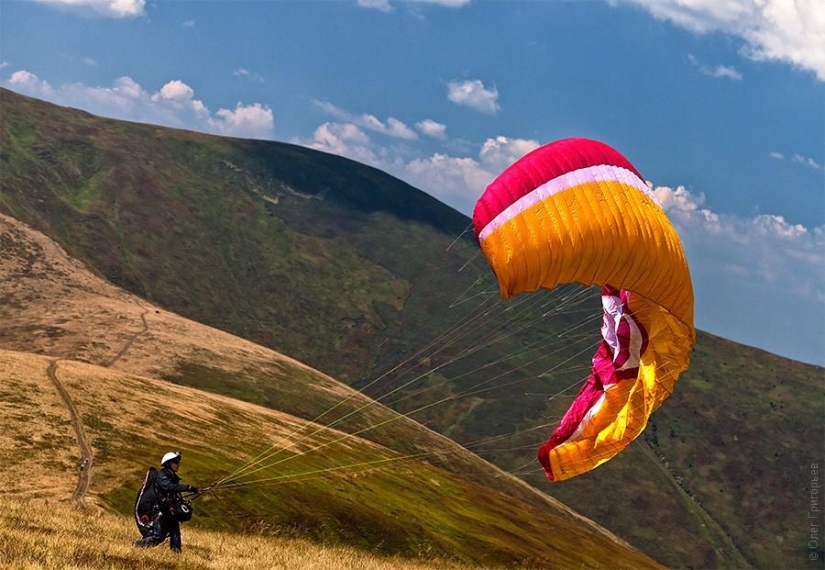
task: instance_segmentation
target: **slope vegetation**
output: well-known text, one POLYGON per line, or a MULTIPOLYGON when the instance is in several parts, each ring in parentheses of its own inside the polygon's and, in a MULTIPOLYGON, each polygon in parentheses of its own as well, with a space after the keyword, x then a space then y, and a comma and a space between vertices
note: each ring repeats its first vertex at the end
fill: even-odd
POLYGON ((326 570, 333 568, 344 570, 467 570, 474 567, 444 559, 433 558, 417 561, 399 557, 382 556, 349 547, 325 546, 306 540, 252 534, 246 535, 193 528, 184 530, 184 549, 182 555, 172 555, 167 547, 150 550, 137 550, 130 545, 134 537, 134 525, 123 517, 103 512, 79 512, 70 506, 51 503, 48 509, 32 509, 28 501, 0 496, 0 567, 7 568, 54 570, 71 568, 93 568, 97 570, 129 569, 158 570, 257 570, 264 568, 275 570, 326 570))
MULTIPOLYGON (((691 368, 681 379, 673 398, 656 414, 646 434, 623 455, 585 477, 550 487, 535 470, 534 452, 586 373, 598 330, 598 298, 573 288, 499 304, 493 279, 465 232, 470 221, 427 195, 383 173, 345 159, 286 144, 230 139, 102 119, 2 91, 0 210, 45 233, 108 280, 154 304, 145 316, 149 324, 169 310, 284 353, 355 387, 465 445, 500 437, 500 445, 474 448, 487 459, 547 491, 668 565, 701 567, 794 566, 806 555, 807 528, 798 521, 811 480, 807 469, 822 448, 821 407, 809 405, 811 396, 821 394, 822 370, 700 333, 691 368)), ((273 395, 260 383, 248 392, 204 361, 157 369, 162 377, 273 406, 273 395)), ((129 331, 132 336, 144 331, 142 308, 134 307, 129 331)), ((106 356, 120 364, 118 343, 106 356)), ((94 352, 94 341, 78 349, 94 352)))
POLYGON ((279 450, 279 456, 266 461, 239 486, 223 486, 199 499, 194 525, 205 529, 299 537, 390 555, 448 560, 466 564, 613 567, 657 567, 655 563, 601 528, 430 430, 372 401, 309 367, 262 347, 161 310, 96 278, 49 239, 6 216, 0 216, 0 233, 4 254, 0 268, 1 317, 7 324, 0 346, 0 461, 10 483, 0 492, 11 504, 22 499, 43 506, 56 501, 130 516, 135 490, 144 470, 169 448, 184 449, 186 480, 204 486, 268 448, 279 450), (267 407, 157 379, 168 370, 189 370, 191 375, 174 379, 217 384, 228 392, 268 395, 267 407), (350 420, 328 428, 297 417, 298 413, 318 416, 337 405, 340 412, 356 412, 350 420), (27 346, 40 354, 20 351, 27 346))

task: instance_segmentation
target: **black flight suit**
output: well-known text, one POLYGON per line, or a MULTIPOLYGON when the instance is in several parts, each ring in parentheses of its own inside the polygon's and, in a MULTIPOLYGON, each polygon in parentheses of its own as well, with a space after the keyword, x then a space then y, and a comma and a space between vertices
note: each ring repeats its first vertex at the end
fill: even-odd
POLYGON ((190 485, 180 484, 180 477, 169 468, 165 467, 158 473, 155 483, 155 491, 157 499, 157 505, 154 511, 151 533, 143 539, 135 541, 134 545, 140 547, 152 547, 161 544, 168 536, 170 540, 170 549, 175 552, 180 552, 182 547, 180 523, 168 514, 167 506, 170 502, 175 501, 179 493, 194 490, 190 485))

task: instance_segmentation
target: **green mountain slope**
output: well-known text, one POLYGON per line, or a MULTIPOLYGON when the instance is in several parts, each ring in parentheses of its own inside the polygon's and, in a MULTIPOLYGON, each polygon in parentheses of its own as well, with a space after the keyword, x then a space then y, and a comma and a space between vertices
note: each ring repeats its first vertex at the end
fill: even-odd
POLYGON ((146 468, 171 448, 184 450, 186 481, 204 487, 235 470, 234 475, 198 500, 195 526, 237 533, 289 536, 411 558, 455 560, 471 565, 587 566, 613 568, 659 567, 608 532, 447 439, 357 393, 316 370, 263 347, 172 314, 119 289, 93 275, 49 239, 13 219, 0 215, 0 292, 3 329, 0 339, 0 463, 9 482, 1 492, 15 500, 27 500, 31 509, 49 511, 50 503, 74 501, 88 510, 97 505, 130 518, 136 488, 146 468), (186 381, 266 400, 267 408, 158 379, 183 369, 188 374, 173 380, 186 381), (259 457, 243 473, 236 470, 252 457, 259 457))
MULTIPOLYGON (((342 158, 280 143, 229 139, 102 119, 2 91, 0 210, 41 230, 112 282, 167 309, 281 351, 375 396, 414 418, 464 444, 513 433, 498 446, 483 446, 477 451, 501 467, 516 472, 668 565, 701 567, 792 566, 805 555, 807 536, 798 514, 809 478, 805 468, 822 453, 821 407, 809 403, 822 395, 823 368, 801 364, 701 333, 690 368, 641 439, 617 459, 576 480, 552 486, 535 470, 534 451, 559 416, 586 370, 598 330, 598 302, 595 295, 572 288, 500 304, 492 278, 465 231, 469 220, 419 191, 379 171, 342 158)), ((197 381, 183 368, 168 376, 180 382, 197 381)), ((203 387, 218 391, 228 390, 220 378, 203 387)))

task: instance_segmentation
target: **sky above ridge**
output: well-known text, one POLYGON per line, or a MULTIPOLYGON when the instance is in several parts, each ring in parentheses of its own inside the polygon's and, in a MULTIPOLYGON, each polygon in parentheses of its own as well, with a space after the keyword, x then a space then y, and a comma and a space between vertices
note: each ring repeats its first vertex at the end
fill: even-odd
POLYGON ((699 329, 789 357, 825 366, 825 3, 821 0, 647 0, 534 1, 508 0, 277 0, 273 1, 5 0, 0 5, 0 85, 17 92, 105 116, 231 136, 282 141, 339 154, 387 171, 468 215, 481 192, 506 166, 539 145, 572 136, 603 140, 624 154, 646 178, 683 239, 696 289, 696 324, 699 329))

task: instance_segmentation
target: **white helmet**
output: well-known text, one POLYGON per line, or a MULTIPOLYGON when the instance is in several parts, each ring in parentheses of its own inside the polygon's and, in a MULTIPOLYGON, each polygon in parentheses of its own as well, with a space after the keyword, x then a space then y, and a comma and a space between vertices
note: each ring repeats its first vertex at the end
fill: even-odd
POLYGON ((178 451, 174 452, 168 452, 162 457, 161 464, 165 466, 168 462, 179 462, 181 458, 181 453, 178 451))

